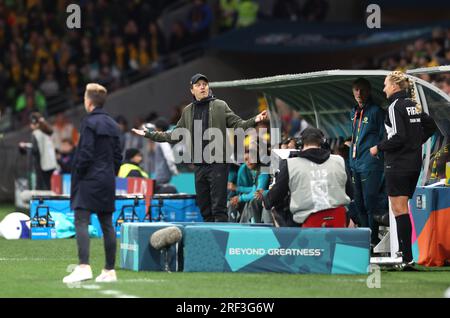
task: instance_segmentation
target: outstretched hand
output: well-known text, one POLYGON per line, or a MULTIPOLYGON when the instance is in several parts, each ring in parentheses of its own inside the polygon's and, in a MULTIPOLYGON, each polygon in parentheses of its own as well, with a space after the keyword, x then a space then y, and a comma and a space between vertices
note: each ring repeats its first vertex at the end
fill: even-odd
POLYGON ((262 121, 266 121, 268 119, 268 115, 266 110, 264 110, 264 111, 257 115, 255 121, 257 123, 261 122, 262 121))
POLYGON ((133 128, 131 131, 135 134, 141 136, 145 136, 145 131, 143 130, 141 130, 133 128))

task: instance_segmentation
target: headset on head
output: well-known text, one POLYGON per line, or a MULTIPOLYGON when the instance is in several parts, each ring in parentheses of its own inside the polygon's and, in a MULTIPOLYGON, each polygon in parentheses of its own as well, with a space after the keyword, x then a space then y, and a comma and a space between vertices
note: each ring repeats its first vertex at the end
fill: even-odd
POLYGON ((297 149, 302 149, 304 146, 304 139, 306 135, 314 135, 319 139, 321 140, 320 145, 321 148, 325 149, 329 149, 329 145, 325 136, 321 130, 316 128, 307 128, 301 133, 300 138, 297 139, 296 142, 297 149))

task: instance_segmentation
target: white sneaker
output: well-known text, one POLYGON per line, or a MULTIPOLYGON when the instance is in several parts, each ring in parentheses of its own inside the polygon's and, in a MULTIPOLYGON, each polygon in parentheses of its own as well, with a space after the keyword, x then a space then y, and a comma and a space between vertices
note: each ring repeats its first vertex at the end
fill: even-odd
POLYGON ((103 269, 101 274, 100 275, 96 277, 95 281, 98 282, 116 282, 117 280, 117 276, 115 270, 107 270, 103 269))
POLYGON ((80 267, 82 266, 76 266, 72 273, 67 276, 63 278, 63 283, 74 283, 92 279, 93 277, 92 271, 90 266, 86 266, 80 267))

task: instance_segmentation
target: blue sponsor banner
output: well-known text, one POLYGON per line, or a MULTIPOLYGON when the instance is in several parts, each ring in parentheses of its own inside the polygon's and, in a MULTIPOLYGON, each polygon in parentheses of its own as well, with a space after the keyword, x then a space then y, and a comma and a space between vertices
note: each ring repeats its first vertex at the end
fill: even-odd
POLYGON ((182 231, 183 235, 182 246, 178 244, 171 247, 170 254, 171 270, 182 270, 188 272, 269 272, 292 273, 353 274, 367 274, 370 256, 370 229, 324 229, 278 228, 256 225, 199 223, 192 225, 188 223, 162 223, 128 223, 123 225, 120 249, 121 268, 137 271, 162 271, 161 252, 154 249, 149 243, 150 236, 159 229, 169 226, 178 226, 182 231))
POLYGON ((321 229, 242 227, 231 228, 187 226, 184 230, 184 271, 191 272, 276 272, 299 273, 348 274, 366 274, 370 257, 370 231, 366 229, 321 229))

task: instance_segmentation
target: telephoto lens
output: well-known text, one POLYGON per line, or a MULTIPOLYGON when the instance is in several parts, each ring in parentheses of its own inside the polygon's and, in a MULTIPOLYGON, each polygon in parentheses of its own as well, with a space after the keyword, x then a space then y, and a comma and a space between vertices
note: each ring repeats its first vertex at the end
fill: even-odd
POLYGON ((148 132, 152 132, 155 131, 155 127, 156 128, 154 124, 150 123, 146 123, 142 125, 142 129, 148 132))

